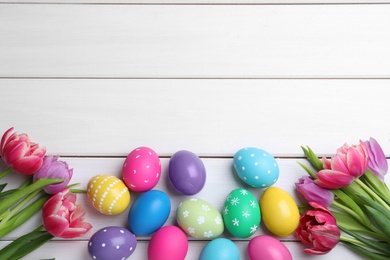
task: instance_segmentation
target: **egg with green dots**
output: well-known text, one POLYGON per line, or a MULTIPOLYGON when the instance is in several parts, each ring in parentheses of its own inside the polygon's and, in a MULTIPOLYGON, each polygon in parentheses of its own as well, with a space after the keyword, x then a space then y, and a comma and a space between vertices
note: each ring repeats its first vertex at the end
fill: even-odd
POLYGON ((279 168, 277 162, 273 156, 268 152, 258 148, 251 147, 247 148, 244 148, 240 150, 234 155, 233 162, 234 167, 237 174, 242 181, 251 186, 257 188, 265 188, 269 187, 275 183, 278 179, 279 175, 279 168))
POLYGON ((121 213, 129 206, 130 202, 130 193, 127 187, 122 180, 114 176, 106 174, 98 175, 91 178, 88 184, 87 189, 87 196, 92 205, 96 209, 100 212, 107 215, 117 215, 121 213))

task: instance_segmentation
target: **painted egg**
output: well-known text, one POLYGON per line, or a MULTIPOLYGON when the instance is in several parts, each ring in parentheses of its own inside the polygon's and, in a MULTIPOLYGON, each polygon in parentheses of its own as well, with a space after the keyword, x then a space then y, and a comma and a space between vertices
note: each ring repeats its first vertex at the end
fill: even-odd
POLYGON ((142 192, 150 190, 156 186, 160 178, 161 174, 161 165, 160 160, 156 152, 151 149, 147 147, 139 147, 129 153, 124 163, 122 170, 122 176, 125 183, 130 190, 137 192, 142 192))
POLYGON ((88 247, 88 253, 92 259, 111 260, 121 260, 126 259, 133 253, 136 248, 137 242, 135 237, 130 231, 125 228, 118 226, 110 226, 101 229, 94 233, 89 240, 88 247))
POLYGON ((248 255, 250 260, 262 260, 266 259, 281 260, 292 260, 292 256, 290 252, 286 246, 277 239, 273 237, 264 235, 260 235, 255 237, 251 239, 248 245, 248 255))
POLYGON ((142 194, 135 200, 130 209, 128 217, 128 224, 130 229, 133 233, 137 235, 142 236, 148 235, 154 232, 164 225, 170 213, 171 205, 169 197, 163 192, 158 190, 151 190, 142 194))
POLYGON ((183 231, 179 227, 173 226, 164 226, 155 232, 151 238, 148 247, 148 260, 181 260, 185 259, 188 249, 188 241, 187 237, 183 231))
POLYGON ((225 201, 223 210, 222 214, 225 225, 229 232, 234 236, 241 238, 246 238, 252 235, 256 232, 259 227, 261 219, 261 213, 259 205, 257 199, 247 190, 243 188, 239 188, 234 190, 230 193, 225 201))
POLYGON ((286 236, 292 234, 298 226, 300 217, 298 207, 296 203, 290 194, 284 190, 280 188, 276 187, 268 187, 263 193, 260 200, 260 206, 262 214, 262 218, 264 223, 270 232, 278 236, 286 236))
POLYGON ((192 152, 184 150, 182 150, 173 154, 169 161, 169 165, 168 172, 169 179, 174 188, 179 192, 185 195, 193 195, 199 192, 203 187, 205 183, 206 179, 206 173, 204 165, 200 158, 192 152))
POLYGON ((219 236, 223 233, 224 229, 223 219, 221 215, 216 209, 213 205, 204 200, 195 198, 191 198, 183 201, 179 206, 176 213, 176 218, 179 225, 185 233, 191 236, 196 238, 211 239, 215 238, 219 236))
POLYGON ((239 260, 240 258, 240 253, 238 248, 235 244, 235 243, 230 240, 226 238, 217 238, 207 243, 205 247, 203 249, 200 255, 199 260, 239 260))
POLYGON ((111 175, 104 174, 94 176, 89 182, 87 187, 87 195, 90 202, 91 202, 95 209, 104 214, 111 215, 116 215, 122 213, 128 206, 130 202, 130 193, 128 189, 124 183, 120 179, 116 177, 111 175))
POLYGON ((251 147, 239 150, 235 155, 233 161, 235 170, 239 177, 247 184, 253 187, 258 188, 265 188, 270 186, 274 184, 277 180, 279 176, 279 168, 277 163, 273 156, 267 152, 263 150, 256 148, 251 147))

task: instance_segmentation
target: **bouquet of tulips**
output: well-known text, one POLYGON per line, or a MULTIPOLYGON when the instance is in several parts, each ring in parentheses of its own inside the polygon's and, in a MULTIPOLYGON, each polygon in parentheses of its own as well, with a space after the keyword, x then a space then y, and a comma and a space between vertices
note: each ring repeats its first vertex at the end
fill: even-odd
POLYGON ((384 177, 388 169, 387 161, 382 149, 375 139, 371 139, 352 146, 346 144, 339 148, 336 155, 332 156, 330 160, 324 157, 320 160, 308 146, 302 148, 312 168, 300 163, 309 175, 300 178, 296 185, 297 189, 312 206, 301 215, 299 226, 295 232, 298 238, 308 247, 304 251, 310 254, 325 254, 337 245, 339 241, 351 248, 367 259, 390 259, 390 191, 384 181, 384 177))
POLYGON ((52 156, 46 155, 46 148, 30 141, 29 137, 25 134, 17 134, 11 127, 4 134, 1 140, 0 147, 0 155, 3 160, 9 167, 0 174, 0 179, 11 173, 26 175, 26 181, 18 188, 3 191, 8 184, 0 184, 0 238, 11 232, 22 224, 37 212, 42 209, 42 215, 43 225, 22 236, 0 250, 1 259, 19 259, 28 254, 54 237, 71 238, 78 237, 90 230, 92 226, 84 220, 85 211, 81 206, 76 204, 76 194, 71 192, 67 186, 73 174, 73 169, 69 169, 67 162, 58 160, 58 156, 52 156))

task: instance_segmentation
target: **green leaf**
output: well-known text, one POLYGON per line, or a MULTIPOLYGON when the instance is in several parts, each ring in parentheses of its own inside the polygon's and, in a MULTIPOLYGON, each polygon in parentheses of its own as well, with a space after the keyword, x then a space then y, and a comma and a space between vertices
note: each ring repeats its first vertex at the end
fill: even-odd
POLYGON ((367 205, 366 207, 375 225, 381 230, 382 230, 387 237, 390 237, 390 222, 389 218, 376 209, 372 207, 367 205))
POLYGON ((377 253, 371 252, 367 250, 362 247, 357 246, 351 243, 342 241, 344 244, 352 249, 358 253, 363 256, 367 259, 374 260, 387 260, 390 258, 388 257, 390 256, 377 253))
POLYGON ((10 260, 18 260, 32 252, 47 242, 53 238, 53 237, 50 233, 46 232, 44 232, 46 233, 36 239, 31 241, 26 245, 14 253, 9 259, 10 260))
POLYGON ((0 184, 0 194, 2 192, 7 185, 7 183, 2 183, 4 184, 0 184))
POLYGON ((312 171, 307 166, 300 162, 296 162, 313 178, 313 179, 317 179, 316 174, 312 171))
POLYGON ((381 181, 374 173, 369 170, 367 170, 365 174, 360 177, 364 182, 367 185, 383 199, 390 207, 390 192, 386 184, 381 181))
POLYGON ((390 212, 385 209, 381 204, 371 198, 369 198, 365 196, 358 194, 357 193, 357 197, 358 197, 364 202, 364 206, 369 206, 375 209, 380 212, 390 221, 390 212))
POLYGON ((333 192, 344 204, 358 216, 358 220, 363 224, 368 227, 369 227, 371 223, 370 222, 366 215, 363 211, 355 201, 341 190, 334 189, 333 192))
POLYGON ((382 242, 375 240, 369 239, 359 235, 359 234, 355 232, 351 232, 350 230, 344 228, 340 228, 341 230, 351 236, 356 238, 359 241, 363 243, 368 247, 381 253, 388 255, 390 255, 390 245, 386 242, 382 242))
POLYGON ((306 148, 302 146, 301 147, 305 155, 312 166, 318 171, 322 170, 323 168, 323 164, 321 160, 318 157, 312 150, 309 146, 306 146, 306 148))

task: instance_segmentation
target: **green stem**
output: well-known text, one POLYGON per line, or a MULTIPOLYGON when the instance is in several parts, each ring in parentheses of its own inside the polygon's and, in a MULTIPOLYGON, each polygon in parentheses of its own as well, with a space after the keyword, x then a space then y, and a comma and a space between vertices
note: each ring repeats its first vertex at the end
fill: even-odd
POLYGON ((7 213, 5 217, 1 220, 0 225, 0 230, 6 225, 9 219, 10 219, 31 200, 37 195, 39 194, 40 190, 37 190, 33 192, 26 197, 14 207, 11 211, 7 213))
POLYGON ((336 207, 345 211, 364 225, 366 226, 366 223, 361 219, 359 215, 349 208, 334 200, 332 203, 332 205, 334 205, 336 207))
POLYGON ((341 235, 340 237, 340 241, 347 242, 360 246, 365 246, 365 244, 351 237, 349 237, 341 235))
POLYGON ((2 200, 0 204, 0 215, 1 215, 14 205, 20 200, 29 194, 37 190, 39 190, 46 186, 46 185, 63 182, 63 179, 48 179, 42 178, 37 181, 22 189, 20 189, 16 191, 9 196, 2 200))
POLYGON ((7 169, 0 173, 0 179, 4 177, 10 172, 11 172, 12 168, 10 167, 7 168, 7 169))
MULTIPOLYGON (((29 219, 37 212, 39 211, 50 196, 49 194, 44 194, 39 198, 29 205, 20 211, 12 218, 7 222, 10 224, 0 229, 0 238, 4 237, 6 235, 24 223, 29 219)), ((44 230, 42 225, 40 230, 44 230)))
POLYGON ((371 196, 379 203, 385 208, 386 208, 386 210, 390 212, 390 208, 386 202, 385 202, 374 192, 365 184, 359 179, 355 179, 355 182, 359 185, 371 196))

